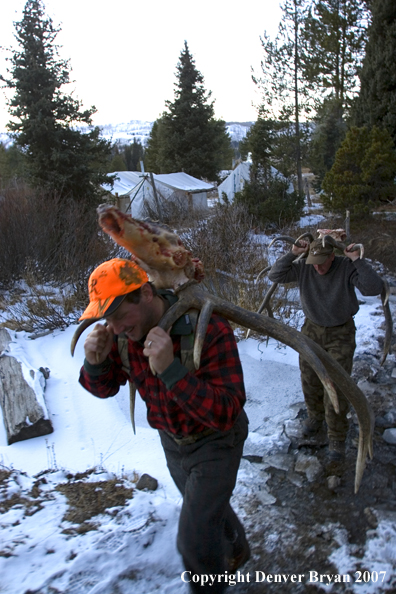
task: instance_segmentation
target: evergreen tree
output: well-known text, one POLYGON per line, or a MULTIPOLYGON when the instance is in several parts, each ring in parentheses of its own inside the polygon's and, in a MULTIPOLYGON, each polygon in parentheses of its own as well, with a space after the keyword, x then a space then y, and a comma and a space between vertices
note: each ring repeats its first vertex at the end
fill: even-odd
POLYGON ((144 149, 141 143, 135 138, 132 144, 127 146, 123 147, 123 157, 126 164, 126 170, 131 171, 141 171, 140 162, 144 160, 144 149))
POLYGON ((235 202, 242 205, 254 217, 255 221, 265 225, 269 223, 283 224, 294 221, 301 216, 305 196, 296 192, 289 192, 290 181, 275 171, 272 164, 274 151, 272 146, 278 142, 274 122, 267 120, 259 115, 258 119, 248 132, 245 139, 240 144, 242 155, 251 154, 252 164, 250 168, 250 179, 241 192, 237 193, 235 197, 235 202))
POLYGON ((367 23, 369 14, 366 0, 313 0, 313 5, 309 10, 301 30, 302 42, 306 49, 304 67, 304 77, 308 85, 315 90, 314 101, 316 114, 313 119, 315 126, 310 148, 309 165, 315 173, 320 184, 324 176, 333 164, 336 152, 345 136, 350 109, 359 87, 358 73, 364 54, 367 23))
POLYGON ((337 152, 333 166, 324 178, 322 186, 325 192, 323 199, 323 205, 331 211, 343 212, 347 209, 352 211, 356 215, 368 214, 377 203, 395 200, 396 188, 394 181, 396 174, 396 154, 391 136, 387 130, 374 127, 370 129, 366 127, 352 127, 348 132, 341 146, 337 152))
POLYGON ((264 59, 261 64, 262 74, 260 78, 253 77, 253 81, 261 88, 263 95, 262 111, 267 113, 266 117, 279 122, 279 131, 278 138, 282 144, 282 153, 286 149, 286 153, 292 154, 294 165, 294 172, 297 177, 299 194, 303 193, 301 165, 302 152, 301 141, 301 116, 310 112, 308 89, 303 75, 304 71, 303 66, 306 60, 304 56, 305 49, 301 42, 300 31, 306 17, 307 9, 307 0, 284 0, 282 7, 282 18, 275 41, 271 41, 266 33, 261 40, 264 52, 264 59))
POLYGON ((340 102, 331 97, 324 99, 322 104, 318 106, 317 111, 313 119, 313 129, 308 147, 308 154, 307 161, 310 168, 315 174, 315 183, 319 191, 325 174, 330 170, 334 162, 335 155, 345 136, 347 129, 347 125, 344 119, 341 115, 340 102))
POLYGON ((338 107, 340 119, 349 108, 353 97, 357 94, 359 85, 358 72, 364 56, 367 22, 369 14, 366 0, 313 0, 313 10, 310 8, 302 30, 302 41, 305 45, 307 59, 304 64, 304 76, 309 84, 314 88, 317 95, 317 101, 322 102, 324 98, 331 98, 338 107))
POLYGON ((160 150, 162 138, 162 134, 160 129, 162 125, 162 118, 158 118, 153 124, 148 141, 147 142, 144 158, 144 163, 146 171, 159 174, 161 173, 160 158, 160 150))
POLYGON ((154 172, 163 173, 182 171, 199 178, 204 177, 211 180, 215 180, 219 171, 227 164, 231 163, 233 153, 224 120, 215 120, 213 102, 209 102, 211 93, 205 90, 203 76, 197 69, 193 58, 185 41, 184 48, 181 52, 177 68, 174 102, 166 101, 167 109, 153 127, 147 149, 146 160, 146 168, 154 172))
POLYGON ((7 125, 16 143, 25 151, 30 183, 34 186, 83 199, 88 202, 98 200, 100 183, 110 183, 106 173, 111 144, 100 138, 100 128, 90 128, 87 133, 81 132, 76 126, 83 125, 91 125, 95 107, 83 111, 81 103, 73 97, 62 92, 62 87, 69 82, 69 65, 67 61, 60 59, 55 41, 59 29, 55 28, 51 18, 45 16, 43 0, 27 0, 21 21, 15 24, 16 34, 20 49, 13 52, 10 62, 12 66, 8 78, 2 77, 7 86, 14 90, 14 95, 9 104, 11 117, 16 118, 7 125))
POLYGON ((275 138, 274 129, 275 123, 259 116, 258 119, 251 127, 247 133, 245 138, 240 142, 241 155, 245 158, 250 154, 252 163, 250 170, 250 176, 252 182, 262 179, 267 179, 271 174, 271 157, 275 138))
POLYGON ((373 0, 371 5, 372 15, 372 21, 368 31, 368 42, 366 48, 366 53, 360 75, 361 84, 360 93, 356 104, 355 119, 358 126, 366 125, 370 127, 374 125, 385 127, 390 133, 396 145, 396 3, 392 0, 373 0))
POLYGON ((118 151, 117 151, 110 163, 108 170, 109 172, 126 171, 127 167, 125 162, 123 158, 119 153, 118 151))

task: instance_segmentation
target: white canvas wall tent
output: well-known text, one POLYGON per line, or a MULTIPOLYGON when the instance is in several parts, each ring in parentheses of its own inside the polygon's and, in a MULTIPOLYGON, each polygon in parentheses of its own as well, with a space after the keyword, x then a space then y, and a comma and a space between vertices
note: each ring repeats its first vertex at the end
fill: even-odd
MULTIPOLYGON (((126 171, 119 171, 108 175, 117 175, 112 189, 108 186, 101 186, 117 199, 118 207, 137 219, 145 216, 145 204, 155 208, 155 199, 150 174, 146 173, 126 171)), ((180 203, 183 207, 204 210, 208 209, 207 192, 215 188, 211 185, 183 172, 166 174, 153 174, 153 177, 158 199, 161 203, 168 200, 180 203)))
MULTIPOLYGON (((229 175, 218 187, 218 193, 220 201, 224 201, 223 192, 227 197, 229 202, 233 202, 235 193, 243 190, 245 183, 250 181, 250 173, 251 161, 245 161, 238 164, 237 166, 229 175)), ((278 170, 271 166, 271 173, 273 177, 278 178, 284 181, 286 179, 278 170)), ((294 191, 293 183, 290 183, 287 191, 290 193, 294 191)))

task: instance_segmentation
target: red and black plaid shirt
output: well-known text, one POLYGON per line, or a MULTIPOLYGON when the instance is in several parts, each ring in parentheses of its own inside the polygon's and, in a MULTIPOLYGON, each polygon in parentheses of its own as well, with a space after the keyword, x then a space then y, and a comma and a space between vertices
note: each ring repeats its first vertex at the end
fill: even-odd
MULTIPOLYGON (((129 376, 122 368, 122 363, 118 351, 116 337, 107 361, 93 373, 88 373, 84 366, 81 371, 79 380, 83 387, 96 396, 103 398, 114 396, 119 390, 120 385, 125 385, 128 379, 133 381, 147 406, 147 416, 149 424, 154 428, 167 431, 179 436, 185 436, 202 431, 208 427, 220 431, 227 431, 232 427, 243 407, 246 400, 242 369, 234 335, 228 321, 214 314, 209 323, 203 347, 200 368, 194 373, 188 372, 169 389, 161 379, 151 373, 147 359, 143 354, 143 345, 136 342, 128 341, 129 356, 131 372, 129 376)), ((172 335, 175 357, 180 358, 180 336, 172 335)))

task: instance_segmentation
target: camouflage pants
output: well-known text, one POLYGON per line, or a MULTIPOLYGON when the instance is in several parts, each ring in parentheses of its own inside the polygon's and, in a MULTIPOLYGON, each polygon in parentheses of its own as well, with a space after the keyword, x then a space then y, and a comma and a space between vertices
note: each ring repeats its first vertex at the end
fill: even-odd
MULTIPOLYGON (((302 387, 309 417, 318 420, 326 420, 329 438, 341 441, 345 440, 348 429, 348 421, 346 417, 349 410, 349 403, 338 389, 337 393, 339 402, 340 413, 336 414, 329 398, 316 374, 306 361, 300 357, 299 362, 300 366, 302 387)), ((301 332, 316 342, 326 351, 351 375, 354 351, 356 346, 355 339, 356 328, 352 318, 342 326, 330 327, 325 327, 317 325, 306 318, 301 332)))

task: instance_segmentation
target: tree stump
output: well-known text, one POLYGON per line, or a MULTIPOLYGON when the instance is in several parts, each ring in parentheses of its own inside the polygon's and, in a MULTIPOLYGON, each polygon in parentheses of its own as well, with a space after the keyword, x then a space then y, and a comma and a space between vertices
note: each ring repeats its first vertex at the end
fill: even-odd
POLYGON ((31 369, 27 371, 32 379, 30 383, 25 379, 23 371, 23 364, 6 352, 11 341, 10 335, 4 328, 0 328, 0 404, 2 409, 8 444, 52 433, 53 429, 44 400, 44 392, 45 382, 43 374, 38 370, 31 369))

